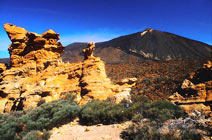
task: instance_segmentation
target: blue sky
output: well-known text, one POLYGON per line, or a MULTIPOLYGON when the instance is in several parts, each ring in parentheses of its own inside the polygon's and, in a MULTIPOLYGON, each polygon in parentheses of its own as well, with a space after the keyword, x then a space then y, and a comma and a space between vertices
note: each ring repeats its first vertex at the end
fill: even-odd
POLYGON ((182 36, 207 43, 208 44, 212 44, 212 24, 211 26, 212 18, 212 0, 0 0, 0 58, 9 57, 7 50, 10 42, 3 28, 3 23, 11 23, 24 28, 31 32, 42 33, 49 29, 52 29, 60 34, 61 41, 63 45, 67 45, 73 42, 77 42, 82 41, 82 42, 93 41, 95 42, 104 41, 123 35, 141 31, 149 27, 158 30, 170 32, 182 36))

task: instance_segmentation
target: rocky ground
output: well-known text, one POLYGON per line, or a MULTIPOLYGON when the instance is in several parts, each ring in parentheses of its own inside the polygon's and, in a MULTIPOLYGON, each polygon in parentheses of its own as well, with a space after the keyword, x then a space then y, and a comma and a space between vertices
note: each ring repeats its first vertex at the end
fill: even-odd
POLYGON ((145 61, 141 63, 119 64, 106 64, 106 71, 109 78, 115 83, 122 79, 126 77, 134 77, 138 78, 136 86, 131 91, 137 94, 141 94, 153 100, 161 100, 168 99, 170 95, 172 95, 175 91, 180 85, 186 77, 187 76, 191 73, 202 67, 208 60, 187 59, 187 60, 164 61, 145 61))

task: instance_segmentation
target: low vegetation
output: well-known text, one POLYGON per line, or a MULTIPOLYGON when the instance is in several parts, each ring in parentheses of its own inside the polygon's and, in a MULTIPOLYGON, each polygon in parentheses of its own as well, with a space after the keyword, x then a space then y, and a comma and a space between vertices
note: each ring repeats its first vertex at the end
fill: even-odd
MULTIPOLYGON (((182 117, 181 111, 177 109, 178 110, 174 109, 174 111, 179 118, 181 115, 181 119, 170 119, 172 115, 169 113, 171 110, 163 114, 155 112, 159 115, 155 115, 152 118, 150 114, 144 118, 142 112, 141 113, 134 116, 132 120, 133 124, 131 125, 121 133, 121 137, 125 140, 193 140, 210 139, 212 135, 212 127, 205 122, 207 122, 204 115, 202 114, 198 116, 200 117, 192 116, 194 117, 183 115, 182 117)), ((161 107, 165 104, 165 102, 160 105, 161 107)), ((155 102, 157 104, 161 102, 155 102)), ((175 108, 174 106, 170 108, 175 108)))
POLYGON ((143 118, 148 118, 152 120, 157 120, 161 122, 163 122, 169 119, 178 118, 182 116, 183 116, 184 112, 182 109, 168 101, 158 101, 150 102, 146 97, 142 96, 134 96, 132 99, 132 103, 130 103, 126 101, 122 101, 120 104, 112 103, 109 101, 94 101, 87 104, 82 107, 80 114, 80 119, 82 123, 82 124, 91 125, 101 123, 105 124, 118 123, 125 121, 130 120, 135 116, 142 115, 143 118))
POLYGON ((43 103, 38 107, 32 110, 26 111, 19 111, 8 114, 0 114, 0 139, 11 140, 46 140, 50 137, 50 133, 48 131, 55 127, 59 127, 59 126, 64 124, 70 122, 77 117, 82 125, 91 125, 100 123, 105 124, 110 124, 123 122, 128 120, 132 120, 133 124, 122 133, 121 137, 126 140, 147 139, 151 140, 156 139, 166 140, 191 139, 197 139, 200 135, 191 129, 178 129, 180 130, 181 137, 175 137, 174 132, 179 128, 171 129, 167 133, 163 133, 162 129, 165 125, 170 119, 175 120, 180 117, 185 116, 184 112, 182 109, 168 101, 151 101, 147 98, 143 96, 134 95, 132 98, 132 102, 127 101, 123 101, 119 104, 113 103, 109 100, 103 101, 93 101, 80 107, 71 99, 63 99, 49 103, 43 103))
POLYGON ((92 101, 92 102, 87 104, 83 106, 81 111, 80 114, 80 121, 82 124, 91 125, 101 123, 106 124, 117 123, 121 122, 126 121, 132 118, 133 114, 133 112, 130 112, 129 108, 127 108, 124 104, 120 103, 122 104, 111 103, 110 101, 92 101))
POLYGON ((78 116, 78 115, 80 108, 74 101, 70 100, 57 100, 59 101, 54 101, 50 103, 43 104, 36 108, 30 111, 21 111, 10 113, 11 114, 0 115, 0 139, 5 140, 15 140, 30 139, 30 134, 36 135, 33 140, 37 138, 43 140, 48 139, 50 135, 46 130, 49 130, 54 127, 59 126, 66 123, 71 121, 78 116), (35 131, 38 130, 40 131, 35 131))
POLYGON ((117 123, 129 120, 131 120, 133 116, 142 110, 146 110, 144 114, 149 117, 154 117, 152 111, 156 111, 164 107, 167 109, 163 112, 158 111, 158 116, 167 119, 179 116, 182 111, 178 108, 170 103, 165 101, 165 105, 163 101, 150 103, 145 97, 134 97, 132 103, 124 101, 119 104, 113 103, 110 101, 94 101, 89 103, 85 105, 81 108, 72 100, 60 100, 45 104, 43 104, 36 108, 30 111, 22 111, 14 112, 9 114, 1 115, 0 120, 1 125, 0 128, 0 139, 6 139, 10 140, 17 139, 30 139, 31 135, 34 135, 33 139, 44 139, 42 140, 48 139, 50 134, 46 130, 52 129, 53 127, 57 127, 68 122, 72 121, 74 118, 79 117, 82 124, 91 125, 100 123, 107 124, 117 123), (160 114, 165 114, 166 110, 168 114, 164 117, 160 114), (168 103, 168 108, 164 106, 168 103), (174 106, 175 107, 170 107, 170 106, 174 106))

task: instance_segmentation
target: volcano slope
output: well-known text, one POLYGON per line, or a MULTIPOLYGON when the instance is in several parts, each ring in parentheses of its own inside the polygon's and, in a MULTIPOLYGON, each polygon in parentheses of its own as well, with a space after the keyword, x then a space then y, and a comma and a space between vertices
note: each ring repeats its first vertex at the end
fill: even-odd
MULTIPOLYGON (((172 60, 193 59, 205 59, 212 58, 212 46, 204 43, 176 35, 171 33, 155 30, 148 28, 146 30, 132 34, 119 37, 113 39, 105 42, 96 43, 96 47, 95 52, 96 56, 100 56, 107 63, 124 63, 141 62, 145 60, 162 61, 172 60)), ((83 59, 83 55, 81 52, 82 49, 86 47, 86 43, 75 43, 68 45, 62 55, 63 60, 73 62, 78 62, 83 59)))

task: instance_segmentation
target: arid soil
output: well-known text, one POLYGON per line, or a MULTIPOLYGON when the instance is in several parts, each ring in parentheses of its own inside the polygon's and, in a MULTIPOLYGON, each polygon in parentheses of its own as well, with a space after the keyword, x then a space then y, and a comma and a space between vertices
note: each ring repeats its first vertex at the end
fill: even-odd
POLYGON ((130 125, 130 122, 126 122, 121 124, 103 125, 102 125, 84 126, 77 124, 75 124, 71 122, 71 123, 64 125, 58 128, 54 128, 52 131, 52 136, 51 134, 50 140, 121 140, 120 135, 122 131, 130 125))

